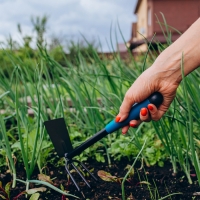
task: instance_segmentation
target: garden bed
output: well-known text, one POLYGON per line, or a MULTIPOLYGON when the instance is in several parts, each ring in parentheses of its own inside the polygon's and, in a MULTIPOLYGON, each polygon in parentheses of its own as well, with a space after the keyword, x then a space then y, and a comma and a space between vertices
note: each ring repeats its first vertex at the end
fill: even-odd
MULTIPOLYGON (((2 50, 2 61, 0 85, 0 199, 13 200, 21 199, 40 200, 61 200, 74 199, 70 197, 65 197, 60 194, 66 191, 70 194, 78 196, 83 199, 82 194, 78 193, 72 182, 68 180, 63 162, 56 157, 54 147, 43 125, 45 121, 64 117, 73 147, 74 149, 104 127, 117 115, 125 94, 132 84, 143 71, 154 63, 158 52, 150 51, 146 54, 131 58, 130 60, 122 61, 116 52, 113 60, 101 59, 95 48, 83 48, 77 43, 77 47, 73 45, 70 54, 66 56, 65 47, 57 48, 52 52, 39 45, 37 49, 33 49, 22 46, 17 49, 8 49, 2 50), (9 191, 10 182, 13 177, 13 186, 16 180, 17 175, 17 184, 10 192, 10 197, 3 198, 9 191), (39 188, 43 191, 31 190, 33 196, 26 198, 25 191, 30 193, 31 188, 39 188), (45 174, 42 179, 38 177, 39 171, 45 174), (59 193, 45 185, 56 188, 59 193), (28 184, 27 179, 32 179, 32 183, 28 184), (12 172, 14 176, 10 176, 8 169, 12 172)), ((106 199, 140 200, 145 199, 199 199, 200 167, 200 109, 199 105, 200 67, 184 78, 177 90, 176 97, 167 112, 158 122, 144 123, 136 129, 130 129, 124 137, 120 131, 109 135, 86 150, 76 158, 84 162, 88 157, 93 159, 86 163, 87 167, 99 178, 98 182, 93 181, 91 177, 85 176, 92 186, 92 190, 88 188, 77 174, 73 173, 86 199, 106 199), (128 178, 122 190, 122 181, 128 170, 126 165, 131 165, 133 161, 127 161, 124 157, 131 159, 137 157, 136 161, 145 160, 143 169, 139 161, 134 167, 134 172, 128 178), (96 175, 101 169, 115 176, 113 182, 106 182, 96 175), (110 168, 106 162, 111 158, 121 161, 112 161, 110 168), (180 171, 179 164, 184 171, 180 171), (172 173, 177 170, 177 175, 172 173)), ((165 51, 166 45, 158 44, 159 52, 165 51)), ((170 33, 167 40, 170 41, 170 33)))
MULTIPOLYGON (((187 180, 184 173, 180 171, 175 175, 173 175, 172 170, 171 163, 166 162, 164 167, 152 166, 154 167, 143 167, 141 170, 140 167, 141 163, 138 162, 134 168, 134 174, 129 180, 125 182, 125 187, 126 199, 134 200, 153 199, 161 199, 171 194, 171 196, 164 199, 179 199, 183 200, 194 199, 199 199, 200 190, 195 173, 193 169, 191 171, 191 176, 194 183, 190 185, 187 180), (173 195, 173 193, 177 193, 173 195)), ((122 199, 121 183, 117 182, 110 182, 104 181, 98 177, 98 181, 96 182, 90 177, 85 177, 92 186, 92 189, 88 188, 78 175, 74 172, 73 174, 79 185, 86 199, 95 200, 105 200, 109 199, 118 200, 122 199)), ((53 180, 54 186, 60 188, 63 186, 65 190, 69 191, 69 193, 80 197, 80 199, 84 199, 80 193, 76 189, 72 182, 68 182, 64 166, 55 168, 54 166, 49 166, 45 170, 47 175, 49 175, 53 180)), ((119 178, 123 178, 127 171, 126 166, 133 163, 129 161, 125 159, 119 162, 113 161, 110 167, 106 164, 99 163, 93 160, 91 160, 85 164, 90 170, 94 169, 93 173, 97 176, 98 170, 103 170, 110 173, 110 174, 119 178)), ((52 200, 63 200, 67 198, 63 196, 59 193, 48 189, 47 191, 40 194, 39 200, 51 199, 52 200)), ((11 200, 15 197, 21 192, 25 190, 25 184, 17 182, 17 187, 11 190, 11 200)), ((10 181, 10 176, 8 175, 5 176, 1 174, 1 180, 4 184, 10 181)), ((18 178, 23 180, 25 177, 25 172, 22 168, 17 176, 18 178)), ((27 199, 24 194, 18 198, 20 200, 27 199)), ((30 183, 30 188, 40 187, 30 183)), ((37 179, 37 172, 35 172, 34 179, 37 179)), ((69 197, 67 199, 73 199, 75 198, 69 197)))

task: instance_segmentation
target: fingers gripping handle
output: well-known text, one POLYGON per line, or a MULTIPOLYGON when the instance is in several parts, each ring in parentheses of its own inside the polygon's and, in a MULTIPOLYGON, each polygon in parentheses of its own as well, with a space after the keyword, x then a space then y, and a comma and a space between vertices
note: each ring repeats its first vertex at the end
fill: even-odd
POLYGON ((108 124, 107 124, 105 128, 108 133, 111 133, 127 125, 128 125, 131 120, 138 120, 140 115, 140 109, 146 107, 146 109, 149 103, 153 104, 157 107, 162 104, 163 100, 163 95, 158 92, 154 92, 150 97, 143 101, 139 103, 133 105, 131 109, 128 117, 124 121, 116 123, 115 120, 112 121, 108 124))
POLYGON ((130 111, 129 116, 126 118, 127 119, 121 122, 115 122, 115 120, 112 121, 108 124, 107 124, 105 128, 108 133, 111 133, 129 124, 130 121, 136 119, 134 120, 138 120, 139 118, 139 116, 141 108, 147 107, 147 105, 151 103, 150 102, 148 99, 144 100, 143 102, 136 104, 133 106, 132 107, 130 111))

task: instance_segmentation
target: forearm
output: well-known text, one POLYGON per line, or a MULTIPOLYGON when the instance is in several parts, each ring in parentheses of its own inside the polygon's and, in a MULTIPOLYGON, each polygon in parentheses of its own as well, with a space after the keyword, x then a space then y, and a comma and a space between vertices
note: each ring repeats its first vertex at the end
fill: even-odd
POLYGON ((181 61, 183 57, 183 60, 184 74, 187 75, 195 69, 200 65, 200 18, 195 22, 194 22, 188 30, 178 39, 164 51, 163 51, 155 62, 154 65, 156 67, 162 67, 165 72, 170 75, 171 74, 176 81, 176 82, 180 82, 182 80, 181 69, 181 61))
MULTIPOLYGON (((195 69, 200 65, 200 19, 198 19, 185 33, 164 51, 161 53, 151 67, 144 71, 135 81, 126 93, 123 101, 120 107, 120 111, 116 119, 118 123, 126 119, 132 106, 137 102, 141 102, 148 97, 154 92, 156 91, 160 92, 163 96, 163 102, 158 109, 153 104, 149 110, 150 114, 148 116, 148 110, 145 116, 140 113, 140 119, 143 121, 149 121, 149 119, 158 120, 162 117, 169 107, 174 98, 176 94, 176 91, 182 79, 182 70, 181 72, 182 58, 183 60, 184 74, 187 75, 195 69)), ((122 133, 126 133, 129 127, 128 125, 122 129, 122 133)), ((138 125, 137 121, 132 120, 131 123, 138 125)))

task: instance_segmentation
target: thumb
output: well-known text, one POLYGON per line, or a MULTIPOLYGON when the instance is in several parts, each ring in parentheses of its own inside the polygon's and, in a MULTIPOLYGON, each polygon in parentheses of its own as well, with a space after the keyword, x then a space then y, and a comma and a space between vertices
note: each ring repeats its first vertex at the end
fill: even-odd
POLYGON ((138 87, 141 89, 137 89, 136 85, 134 84, 133 84, 126 93, 123 101, 120 107, 119 113, 116 118, 116 122, 120 122, 126 119, 128 116, 132 106, 136 103, 138 103, 144 100, 150 96, 151 95, 151 91, 145 90, 145 91, 140 88, 142 87, 138 87))

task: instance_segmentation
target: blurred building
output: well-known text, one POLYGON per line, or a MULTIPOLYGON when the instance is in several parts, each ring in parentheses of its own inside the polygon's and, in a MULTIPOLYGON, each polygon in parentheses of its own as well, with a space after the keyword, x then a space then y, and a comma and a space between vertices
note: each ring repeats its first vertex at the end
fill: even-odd
POLYGON ((175 29, 182 33, 187 30, 190 25, 200 17, 200 0, 138 0, 135 8, 133 13, 137 15, 137 23, 132 23, 131 38, 129 42, 128 42, 130 49, 135 52, 140 51, 147 51, 147 43, 151 41, 155 33, 155 37, 152 44, 156 46, 156 42, 158 41, 161 43, 166 43, 166 39, 158 22, 159 21, 163 27, 163 30, 167 33, 166 28, 164 25, 165 23, 163 19, 163 15, 166 20, 168 32, 171 33, 171 38, 173 42, 181 35, 175 29))

